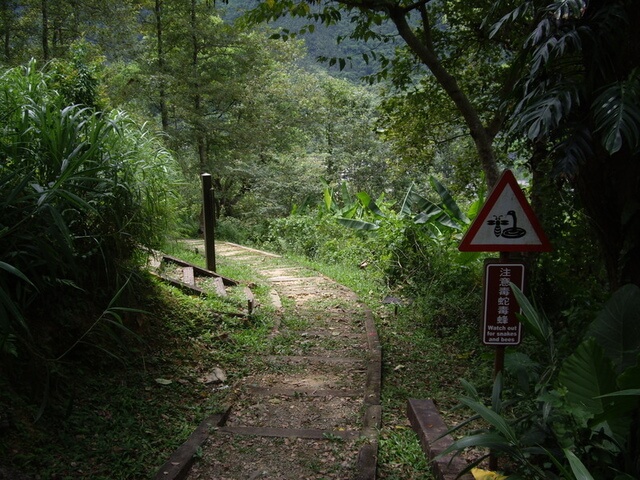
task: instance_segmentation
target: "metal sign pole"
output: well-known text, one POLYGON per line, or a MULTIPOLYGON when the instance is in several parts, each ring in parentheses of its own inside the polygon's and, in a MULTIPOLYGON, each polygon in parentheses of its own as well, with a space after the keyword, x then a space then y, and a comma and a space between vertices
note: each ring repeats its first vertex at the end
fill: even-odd
POLYGON ((208 270, 216 272, 215 247, 215 234, 214 230, 215 220, 215 209, 212 185, 212 179, 210 174, 205 173, 201 175, 202 183, 203 205, 204 239, 205 246, 206 264, 208 270))

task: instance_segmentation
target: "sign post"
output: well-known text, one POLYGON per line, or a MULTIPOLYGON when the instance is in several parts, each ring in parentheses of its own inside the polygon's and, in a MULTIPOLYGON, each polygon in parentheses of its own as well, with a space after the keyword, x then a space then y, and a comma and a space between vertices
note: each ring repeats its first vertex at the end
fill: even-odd
MULTIPOLYGON (((521 325, 516 316, 520 309, 510 286, 514 284, 523 290, 525 281, 525 265, 511 260, 510 252, 542 252, 551 250, 551 246, 517 181, 510 170, 505 170, 490 193, 484 205, 457 248, 461 251, 484 252, 500 252, 500 259, 489 259, 485 261, 482 339, 484 345, 495 346, 494 379, 503 371, 506 346, 518 346, 521 341, 521 325)), ((497 458, 491 453, 490 458, 490 469, 497 470, 497 458)))
POLYGON ((207 173, 201 174, 202 184, 203 206, 204 239, 205 247, 206 265, 208 270, 216 272, 215 245, 215 236, 214 232, 215 218, 215 207, 213 195, 212 180, 211 175, 207 173))

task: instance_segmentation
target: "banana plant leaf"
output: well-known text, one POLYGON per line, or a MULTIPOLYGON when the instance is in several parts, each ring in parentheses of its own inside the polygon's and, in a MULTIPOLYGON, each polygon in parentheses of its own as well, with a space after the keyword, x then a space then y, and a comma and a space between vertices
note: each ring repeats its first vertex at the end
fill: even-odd
POLYGON ((467 217, 462 211, 449 192, 433 175, 430 179, 431 184, 438 194, 442 200, 445 208, 451 216, 453 218, 464 224, 469 223, 469 219, 467 217))
POLYGON ((386 218, 386 216, 371 197, 365 192, 359 192, 356 196, 360 201, 363 206, 368 210, 380 217, 386 218))
POLYGON ((377 230, 380 227, 377 224, 360 220, 353 219, 347 218, 338 218, 337 221, 342 225, 353 229, 367 231, 377 230))

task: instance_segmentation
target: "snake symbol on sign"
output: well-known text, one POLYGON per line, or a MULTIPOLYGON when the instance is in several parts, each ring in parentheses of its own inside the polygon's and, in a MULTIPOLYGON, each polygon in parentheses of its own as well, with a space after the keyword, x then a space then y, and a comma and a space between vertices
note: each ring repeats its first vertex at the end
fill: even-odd
POLYGON ((503 226, 509 225, 509 220, 503 220, 503 215, 493 215, 494 219, 487 221, 487 224, 494 226, 494 235, 497 237, 501 237, 515 239, 523 237, 527 233, 525 229, 517 226, 517 217, 514 210, 509 210, 505 216, 509 216, 512 218, 510 227, 502 229, 503 226))

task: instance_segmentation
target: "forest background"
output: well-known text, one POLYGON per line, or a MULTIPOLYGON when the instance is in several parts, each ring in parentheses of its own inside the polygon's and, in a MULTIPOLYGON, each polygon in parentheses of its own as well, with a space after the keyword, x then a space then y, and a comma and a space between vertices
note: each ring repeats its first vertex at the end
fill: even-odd
MULTIPOLYGON (((640 272, 640 77, 637 30, 640 11, 633 1, 485 2, 306 2, 288 1, 216 3, 197 1, 114 2, 72 1, 21 2, 6 0, 0 6, 2 45, 2 116, 0 260, 0 346, 3 380, 36 399, 49 396, 39 390, 84 339, 91 318, 109 319, 98 343, 113 341, 111 328, 126 327, 126 313, 135 305, 131 273, 143 265, 147 250, 164 247, 167 239, 198 236, 201 222, 199 173, 212 173, 217 206, 218 237, 330 263, 368 266, 387 294, 416 300, 416 313, 427 327, 450 333, 477 323, 482 257, 460 254, 455 247, 502 168, 515 170, 555 250, 526 258, 532 268, 529 291, 541 309, 530 307, 528 325, 545 348, 510 356, 514 376, 537 364, 516 396, 526 406, 505 413, 521 433, 513 436, 494 415, 484 418, 500 433, 505 452, 530 475, 593 468, 598 478, 638 474, 638 387, 634 382, 638 351, 637 289, 640 272), (612 293, 610 301, 620 315, 595 316, 612 293), (33 384, 19 381, 26 368, 33 384), (625 420, 615 426, 605 412, 625 420), (584 377, 584 386, 570 383, 584 377)), ((479 396, 467 401, 482 416, 479 396)), ((479 436, 479 444, 497 439, 479 436)))

